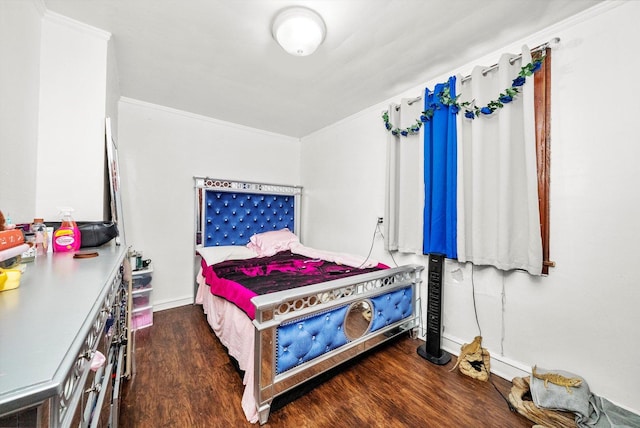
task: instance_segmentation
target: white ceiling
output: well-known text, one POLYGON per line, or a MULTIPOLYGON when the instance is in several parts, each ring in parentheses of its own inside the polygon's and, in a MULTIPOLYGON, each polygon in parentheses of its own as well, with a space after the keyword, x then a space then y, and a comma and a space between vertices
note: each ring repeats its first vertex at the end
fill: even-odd
POLYGON ((604 0, 311 0, 44 0, 47 9, 109 32, 114 41, 122 96, 294 137, 302 137, 357 112, 388 99, 490 52, 521 39, 604 0), (323 15, 327 28, 325 43, 310 57, 296 57, 286 54, 271 37, 271 23, 278 10, 291 5, 305 5, 323 15))

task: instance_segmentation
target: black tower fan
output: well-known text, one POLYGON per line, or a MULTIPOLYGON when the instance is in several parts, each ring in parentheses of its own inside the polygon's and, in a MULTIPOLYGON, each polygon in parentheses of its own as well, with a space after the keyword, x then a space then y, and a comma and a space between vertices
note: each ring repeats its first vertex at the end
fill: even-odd
POLYGON ((428 290, 426 336, 426 344, 418 347, 417 352, 420 356, 437 365, 446 365, 451 359, 451 355, 440 348, 441 344, 441 322, 442 300, 442 274, 445 255, 439 254, 429 254, 428 279, 428 290))

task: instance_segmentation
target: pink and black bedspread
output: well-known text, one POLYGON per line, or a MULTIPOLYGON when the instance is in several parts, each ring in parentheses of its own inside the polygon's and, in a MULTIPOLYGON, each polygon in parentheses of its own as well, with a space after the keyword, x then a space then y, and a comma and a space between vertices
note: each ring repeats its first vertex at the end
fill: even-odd
POLYGON ((255 308, 251 302, 251 298, 255 296, 319 283, 389 268, 381 263, 373 268, 355 268, 319 259, 314 259, 286 250, 269 257, 263 257, 239 260, 229 260, 208 266, 205 260, 201 261, 203 276, 210 288, 211 293, 232 302, 246 313, 251 319, 255 319, 255 308))

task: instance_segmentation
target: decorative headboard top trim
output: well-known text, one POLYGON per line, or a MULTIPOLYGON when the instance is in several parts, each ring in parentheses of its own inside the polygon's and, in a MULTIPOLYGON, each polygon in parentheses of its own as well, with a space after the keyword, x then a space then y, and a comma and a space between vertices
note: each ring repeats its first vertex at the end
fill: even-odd
POLYGON ((239 181, 219 179, 194 177, 196 181, 196 187, 204 188, 208 189, 225 191, 234 190, 245 192, 251 192, 277 194, 302 195, 302 187, 298 186, 260 183, 239 181))

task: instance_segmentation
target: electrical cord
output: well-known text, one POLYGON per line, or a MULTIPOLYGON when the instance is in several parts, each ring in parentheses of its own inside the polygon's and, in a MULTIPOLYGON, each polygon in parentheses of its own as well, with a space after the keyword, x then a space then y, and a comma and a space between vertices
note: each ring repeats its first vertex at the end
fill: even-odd
MULTIPOLYGON (((516 412, 516 408, 512 404, 502 393, 491 379, 491 374, 484 363, 484 358, 482 358, 480 362, 481 367, 487 374, 489 381, 494 388, 502 398, 507 404, 510 411, 516 412)), ((471 272, 472 294, 473 302, 475 318, 479 333, 480 336, 482 337, 481 327, 479 321, 477 308, 475 296, 474 265, 471 263, 471 272)))
MULTIPOLYGON (((418 315, 419 319, 418 322, 418 326, 423 326, 426 324, 423 322, 422 311, 422 298, 418 296, 416 304, 418 307, 418 315)), ((380 227, 381 222, 376 222, 376 231, 374 234, 379 232, 384 241, 384 234, 380 227)), ((423 328, 418 327, 418 336, 426 336, 426 327, 421 327, 423 328)), ((393 255, 392 251, 387 250, 387 252, 393 261, 395 268, 399 266, 393 255)))
MULTIPOLYGON (((393 262, 396 268, 397 267, 399 266, 397 262, 393 256, 393 253, 389 250, 387 250, 387 252, 393 261, 393 262)), ((380 228, 380 223, 377 223, 376 226, 376 231, 379 232, 383 239, 384 241, 384 234, 382 230, 380 228)))
POLYGON ((480 363, 481 368, 487 373, 489 381, 491 384, 501 397, 506 403, 510 411, 514 412, 518 411, 517 410, 503 393, 500 391, 491 378, 491 374, 484 363, 484 358, 483 358, 480 363))
POLYGON ((476 294, 475 290, 474 273, 474 266, 475 265, 471 264, 471 274, 472 294, 473 304, 476 323, 478 328, 479 336, 482 336, 482 333, 479 321, 475 295, 476 294))
POLYGON ((361 268, 366 264, 370 257, 374 246, 375 240, 375 236, 378 231, 378 223, 376 223, 376 226, 373 234, 370 248, 366 258, 365 259, 356 269, 360 269, 361 268))
MULTIPOLYGON (((365 259, 357 268, 357 269, 361 268, 369 261, 375 242, 375 237, 377 233, 380 233, 384 241, 384 236, 383 232, 380 228, 380 222, 377 221, 374 230, 369 251, 366 258, 365 259)), ((392 252, 391 251, 387 251, 388 253, 391 257, 394 263, 395 267, 398 267, 398 264, 393 256, 392 252)))

